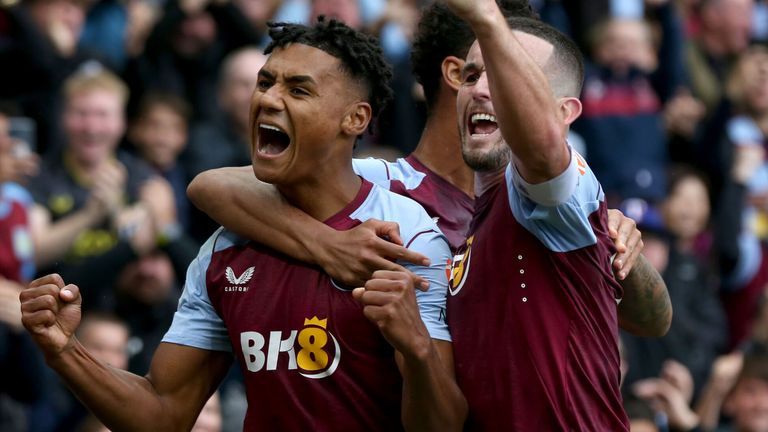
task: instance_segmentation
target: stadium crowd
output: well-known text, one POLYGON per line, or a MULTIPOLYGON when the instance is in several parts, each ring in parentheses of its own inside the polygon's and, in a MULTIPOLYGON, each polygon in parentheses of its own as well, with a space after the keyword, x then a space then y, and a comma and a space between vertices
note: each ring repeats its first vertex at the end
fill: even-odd
MULTIPOLYGON (((425 0, 21 0, 3 2, 0 18, 0 431, 96 431, 105 429, 53 373, 21 324, 19 292, 34 278, 54 272, 80 287, 84 301, 78 339, 97 359, 140 375, 147 373, 154 352, 173 320, 189 264, 218 225, 189 201, 185 190, 194 177, 207 169, 251 164, 249 107, 268 42, 267 21, 309 23, 319 16, 335 17, 354 28, 376 36, 393 71, 394 98, 374 126, 357 144, 355 156, 394 160, 414 151, 426 122, 425 91, 414 76, 411 51, 425 0)), ((768 432, 768 50, 768 3, 764 0, 530 0, 535 13, 577 41, 587 61, 582 116, 573 125, 568 142, 584 156, 604 189, 609 206, 636 220, 643 235, 643 254, 665 280, 675 313, 668 334, 657 339, 621 333, 624 405, 635 430, 768 432)), ((192 429, 200 431, 241 431, 247 406, 242 373, 234 366, 192 429)))

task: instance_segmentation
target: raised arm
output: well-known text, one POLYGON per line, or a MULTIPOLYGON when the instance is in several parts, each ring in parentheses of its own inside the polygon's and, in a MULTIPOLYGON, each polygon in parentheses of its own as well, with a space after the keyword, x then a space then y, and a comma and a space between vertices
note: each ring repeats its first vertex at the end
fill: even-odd
POLYGON ((231 358, 228 353, 203 350, 163 343, 156 352, 148 376, 142 377, 114 368, 95 359, 75 338, 74 333, 80 321, 81 298, 78 287, 65 284, 58 275, 48 275, 31 283, 21 294, 23 323, 45 355, 48 365, 56 371, 84 404, 111 430, 153 430, 164 431, 189 430, 209 396, 213 393, 231 364, 231 358))
MULTIPOLYGON (((377 270, 405 270, 395 260, 426 264, 426 257, 403 247, 397 224, 372 220, 348 231, 337 231, 311 217, 288 203, 272 185, 261 182, 255 178, 251 167, 213 169, 199 174, 188 187, 188 196, 195 205, 225 227, 241 236, 255 240, 282 252, 299 260, 319 265, 331 276, 351 286, 360 286, 377 270)), ((416 278, 419 283, 424 279, 416 278)))
POLYGON ((472 26, 483 55, 481 59, 470 51, 464 73, 477 76, 476 86, 483 87, 486 79, 500 131, 512 151, 515 165, 522 176, 529 183, 540 183, 556 177, 566 169, 570 161, 570 152, 566 142, 567 125, 577 117, 581 110, 580 102, 571 93, 563 81, 556 77, 559 68, 554 66, 552 58, 553 49, 551 44, 528 34, 512 31, 494 0, 444 0, 452 9, 472 26))

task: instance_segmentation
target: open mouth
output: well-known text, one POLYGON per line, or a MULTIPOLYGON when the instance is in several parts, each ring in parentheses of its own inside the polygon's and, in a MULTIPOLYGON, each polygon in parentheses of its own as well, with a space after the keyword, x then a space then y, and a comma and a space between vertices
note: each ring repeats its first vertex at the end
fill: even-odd
POLYGON ((471 135, 489 135, 498 130, 498 125, 496 121, 496 116, 488 113, 476 113, 471 115, 469 123, 469 130, 471 135))
POLYGON ((258 128, 258 153, 266 155, 279 155, 287 149, 291 140, 288 134, 279 127, 261 123, 258 128))

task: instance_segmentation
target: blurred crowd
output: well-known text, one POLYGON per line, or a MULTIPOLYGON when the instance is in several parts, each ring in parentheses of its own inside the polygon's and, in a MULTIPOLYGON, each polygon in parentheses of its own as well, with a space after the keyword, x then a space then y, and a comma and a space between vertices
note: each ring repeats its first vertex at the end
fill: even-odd
MULTIPOLYGON (((423 92, 411 75, 410 46, 424 0, 4 0, 0 9, 0 431, 95 431, 104 429, 52 374, 21 326, 18 295, 21 286, 38 275, 56 272, 82 289, 84 318, 77 337, 97 357, 115 366, 144 375, 154 350, 171 321, 187 267, 216 225, 188 202, 184 189, 195 175, 210 168, 250 164, 248 106, 264 56, 269 21, 310 22, 319 15, 332 16, 376 36, 394 69, 395 100, 356 149, 358 157, 397 158, 414 150, 424 124, 423 92)), ((530 0, 542 18, 576 39, 588 61, 581 118, 575 123, 569 142, 585 156, 602 184, 611 205, 636 220, 644 235, 645 253, 665 278, 674 308, 673 326, 663 339, 645 339, 623 334, 625 402, 635 430, 698 430, 768 432, 768 154, 768 0, 530 0)), ((234 369, 201 415, 196 431, 240 430, 246 405, 240 374, 234 369)))

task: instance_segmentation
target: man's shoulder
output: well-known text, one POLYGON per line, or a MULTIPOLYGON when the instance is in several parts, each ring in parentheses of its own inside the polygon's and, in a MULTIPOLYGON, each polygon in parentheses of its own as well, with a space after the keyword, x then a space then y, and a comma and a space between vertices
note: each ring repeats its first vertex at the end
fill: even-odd
POLYGON ((412 163, 408 158, 399 158, 393 162, 382 159, 371 158, 363 159, 354 159, 353 166, 357 174, 378 185, 391 190, 391 182, 396 181, 402 184, 406 190, 411 190, 417 188, 423 181, 427 177, 428 173, 417 165, 412 163))

